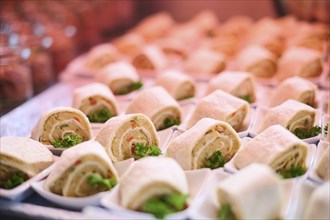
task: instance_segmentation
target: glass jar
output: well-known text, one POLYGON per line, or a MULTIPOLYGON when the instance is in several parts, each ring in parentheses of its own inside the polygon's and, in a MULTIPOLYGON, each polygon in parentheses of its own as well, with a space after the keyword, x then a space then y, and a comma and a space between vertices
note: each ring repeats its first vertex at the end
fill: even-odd
POLYGON ((31 53, 27 61, 30 66, 31 70, 32 79, 33 85, 33 90, 35 95, 41 92, 46 89, 54 83, 54 79, 53 64, 50 53, 47 52, 47 48, 46 43, 47 37, 39 37, 32 35, 23 35, 19 37, 21 38, 20 43, 24 47, 29 49, 31 53))
POLYGON ((33 94, 31 75, 30 69, 25 63, 21 56, 23 52, 21 48, 13 48, 5 46, 1 46, 0 49, 0 103, 1 115, 7 112, 13 108, 21 104, 32 96, 33 94))

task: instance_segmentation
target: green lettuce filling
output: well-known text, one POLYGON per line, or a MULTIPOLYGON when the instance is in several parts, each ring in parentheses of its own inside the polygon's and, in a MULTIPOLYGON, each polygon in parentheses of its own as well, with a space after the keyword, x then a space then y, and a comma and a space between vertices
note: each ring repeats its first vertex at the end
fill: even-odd
POLYGON ((107 109, 106 108, 98 110, 87 116, 90 122, 95 123, 103 123, 105 122, 113 116, 111 112, 107 109))
POLYGON ((110 190, 111 189, 115 186, 116 186, 117 182, 115 178, 116 177, 113 177, 109 179, 103 178, 100 174, 96 173, 94 173, 89 176, 87 180, 89 185, 99 187, 105 187, 110 190))
POLYGON ((153 145, 147 146, 141 143, 135 143, 134 146, 136 146, 132 148, 133 153, 136 157, 140 158, 148 156, 159 156, 161 153, 161 149, 158 147, 153 145))
POLYGON ((235 220, 237 219, 230 206, 231 205, 224 203, 226 204, 222 204, 218 212, 218 216, 217 214, 218 220, 235 220))
POLYGON ((138 90, 143 87, 143 83, 141 82, 135 82, 126 87, 115 93, 117 95, 124 95, 130 93, 130 92, 138 90))
POLYGON ((152 214, 157 218, 162 219, 167 215, 180 211, 181 211, 186 208, 186 203, 188 196, 189 195, 184 195, 176 193, 172 193, 174 194, 167 195, 163 195, 159 197, 155 198, 152 198, 148 200, 144 203, 142 208, 141 211, 152 214))
POLYGON ((184 96, 178 99, 178 100, 182 100, 187 99, 194 97, 193 95, 188 95, 184 96))
POLYGON ((4 180, 3 187, 5 189, 11 189, 21 184, 26 181, 26 176, 25 174, 21 172, 16 172, 18 173, 14 173, 10 178, 5 181, 4 180))
POLYGON ((204 165, 206 168, 215 169, 221 167, 223 167, 226 162, 222 155, 220 151, 215 151, 211 156, 206 158, 204 164, 204 165))
POLYGON ((248 102, 248 103, 252 103, 252 98, 250 94, 247 94, 240 97, 240 98, 248 102))
POLYGON ((180 119, 171 118, 170 116, 170 118, 166 118, 164 121, 163 126, 158 130, 163 130, 167 128, 171 127, 175 125, 179 125, 181 123, 180 119))
POLYGON ((79 135, 75 135, 72 133, 71 133, 67 135, 62 139, 55 140, 52 144, 55 148, 67 148, 78 144, 82 142, 82 137, 79 135))
POLYGON ((302 139, 311 138, 309 137, 314 137, 321 133, 322 130, 321 127, 317 126, 315 126, 309 129, 298 128, 293 131, 293 132, 298 138, 302 139))
POLYGON ((280 170, 276 172, 284 178, 284 179, 291 178, 303 175, 304 173, 305 175, 306 170, 301 166, 297 166, 291 165, 290 170, 280 170))

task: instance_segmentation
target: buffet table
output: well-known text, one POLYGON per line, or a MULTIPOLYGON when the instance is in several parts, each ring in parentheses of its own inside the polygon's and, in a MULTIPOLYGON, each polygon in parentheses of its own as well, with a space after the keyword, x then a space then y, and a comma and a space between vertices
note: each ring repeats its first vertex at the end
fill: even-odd
MULTIPOLYGON (((173 189, 165 187, 165 193, 133 207, 123 203, 124 173, 129 172, 147 160, 158 160, 143 166, 126 176, 132 177, 128 183, 133 183, 148 171, 151 181, 150 185, 143 186, 143 180, 136 197, 146 188, 157 191, 164 188, 152 185, 161 181, 175 185, 183 185, 183 194, 179 189, 177 195, 186 197, 180 209, 170 212, 167 219, 214 219, 224 204, 216 196, 219 183, 240 175, 245 172, 245 167, 260 164, 268 175, 258 177, 259 172, 251 172, 252 178, 243 177, 237 185, 241 193, 230 195, 239 200, 247 192, 259 198, 258 193, 265 196, 265 208, 276 206, 271 219, 302 219, 313 192, 320 188, 323 183, 328 184, 328 180, 317 173, 318 165, 329 146, 329 73, 328 58, 322 49, 323 41, 317 38, 321 51, 296 47, 284 48, 280 31, 292 26, 290 18, 278 28, 274 20, 265 19, 258 22, 253 34, 239 43, 240 34, 247 32, 253 25, 251 19, 238 17, 225 23, 220 30, 214 28, 218 25, 214 15, 206 11, 192 20, 192 24, 175 26, 169 36, 173 38, 168 41, 155 41, 174 25, 172 19, 167 13, 156 14, 133 29, 142 36, 127 34, 108 44, 97 45, 87 53, 72 60, 60 77, 60 82, 0 118, 1 136, 12 136, 29 137, 36 124, 46 124, 47 117, 55 117, 54 125, 61 135, 55 134, 52 124, 37 126, 38 132, 46 136, 45 141, 41 135, 32 137, 45 145, 54 155, 55 163, 15 188, 26 187, 20 191, 2 189, 0 211, 9 217, 39 219, 155 219, 151 211, 140 211, 148 201, 152 203, 174 193, 173 189), (114 184, 102 191, 92 194, 74 194, 52 191, 42 180, 46 178, 55 186, 55 182, 63 188, 73 179, 71 175, 83 160, 79 157, 72 160, 65 158, 65 152, 86 152, 79 147, 86 143, 91 145, 88 150, 99 147, 113 168, 103 172, 104 180, 121 180, 120 184, 114 184), (101 122, 87 118, 95 113, 96 97, 101 93, 90 95, 96 90, 88 88, 75 97, 74 89, 100 81, 96 86, 105 88, 110 94, 107 99, 119 106, 117 112, 105 105, 100 110, 110 111, 110 117, 101 122), (69 132, 82 140, 84 132, 77 133, 85 129, 89 136, 80 144, 56 146, 58 141, 63 141, 69 132), (80 119, 73 114, 67 119, 43 113, 57 107, 66 107, 56 112, 79 112, 80 119), (65 177, 50 181, 54 165, 64 168, 62 161, 73 163, 63 171, 65 177), (159 157, 145 157, 153 154, 136 155, 136 148, 139 143, 149 150, 156 147, 159 157), (170 94, 171 85, 179 81, 179 76, 189 78, 192 88, 183 83, 179 84, 177 91, 170 94), (229 157, 221 163, 207 165, 211 157, 224 153, 229 157), (318 131, 300 138, 295 132, 299 128, 306 133, 315 127, 318 131), (273 184, 270 190, 277 189, 275 193, 268 195, 268 189, 255 186, 260 183, 273 184), (115 137, 120 140, 119 152, 115 157, 112 149, 115 137), (269 24, 274 26, 275 33, 272 39, 257 37, 267 36, 269 24), (110 83, 129 93, 124 95, 115 92, 110 83), (140 136, 133 133, 140 127, 148 132, 140 136), (138 125, 137 117, 145 117, 148 123, 138 125), (277 91, 283 82, 291 79, 289 86, 277 91), (173 75, 174 68, 174 78, 159 80, 160 75, 173 75), (159 173, 152 169, 159 163, 163 165, 159 173), (82 99, 93 112, 82 111, 84 105, 82 99), (261 137, 261 142, 252 146, 248 144, 261 137), (182 91, 189 91, 180 98, 174 96, 182 91), (141 84, 137 89, 129 90, 134 83, 141 84), (265 120, 267 112, 273 112, 272 118, 265 120), (66 131, 72 121, 76 129, 66 131), (126 83, 114 83, 117 76, 126 83), (217 137, 209 140, 217 135, 226 141, 216 142, 217 137), (165 169, 171 163, 176 165, 175 169, 165 169), (73 109, 75 99, 80 101, 79 106, 73 109), (239 154, 245 154, 239 162, 235 161, 239 154), (280 103, 270 103, 273 96, 275 101, 282 99, 280 103), (176 146, 173 142, 185 135, 176 146), (293 127, 302 122, 301 117, 305 122, 300 127, 293 127), (210 39, 214 35, 219 35, 219 39, 210 39), (125 119, 129 128, 122 126, 125 119), (120 136, 119 127, 126 136, 120 136), (166 120, 173 120, 168 127, 166 120), (293 168, 301 169, 293 174, 293 168), (162 181, 162 175, 170 178, 162 181), (173 161, 166 165, 163 160, 173 161), (153 136, 156 144, 150 143, 153 136), (255 177, 262 181, 253 182, 255 177), (125 159, 122 152, 128 152, 125 159), (120 55, 115 47, 122 50, 120 55), (110 144, 100 142, 110 140, 110 144), (96 138, 102 132, 101 139, 96 138), (191 47, 186 49, 184 43, 191 47), (244 152, 248 145, 250 150, 244 152), (302 117, 295 116, 302 113, 302 117), (155 44, 149 45, 154 40, 155 44)), ((252 210, 260 207, 246 198, 244 210, 252 210)), ((79 170, 80 174, 75 178, 85 180, 86 170, 79 170)), ((132 186, 126 182, 126 192, 132 186)), ((95 187, 88 179, 85 184, 95 187)), ((101 157, 91 157, 95 162, 101 157)), ((298 40, 293 45, 302 43, 298 40)))

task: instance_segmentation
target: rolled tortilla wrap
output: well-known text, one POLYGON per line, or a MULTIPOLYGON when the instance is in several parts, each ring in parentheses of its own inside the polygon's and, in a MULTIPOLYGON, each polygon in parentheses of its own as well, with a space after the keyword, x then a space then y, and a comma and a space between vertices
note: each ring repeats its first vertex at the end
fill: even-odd
POLYGON ((272 18, 268 17, 264 17, 266 18, 261 19, 253 25, 248 35, 246 40, 246 44, 251 45, 255 44, 261 46, 265 48, 271 52, 277 57, 281 56, 282 53, 285 49, 285 41, 283 31, 276 20, 272 18))
POLYGON ((79 110, 73 108, 65 107, 60 107, 49 110, 43 113, 34 127, 31 134, 32 138, 44 144, 51 145, 55 145, 56 141, 65 139, 68 135, 72 135, 76 137, 80 136, 81 142, 86 141, 91 139, 92 135, 91 127, 88 119, 84 113, 79 110))
POLYGON ((120 203, 123 207, 134 210, 141 210, 143 205, 148 199, 157 197, 163 195, 174 193, 184 194, 188 194, 188 183, 184 172, 178 163, 171 158, 163 157, 147 157, 136 161, 134 165, 125 175, 121 181, 120 190, 120 203))
POLYGON ((112 42, 119 52, 128 56, 131 57, 135 56, 136 54, 140 52, 141 49, 145 43, 145 41, 141 35, 137 33, 129 33, 117 38, 112 42))
POLYGON ((103 148, 97 141, 89 141, 80 144, 63 152, 54 169, 47 178, 44 186, 47 191, 67 197, 84 197, 96 194, 96 193, 109 190, 109 188, 100 184, 93 184, 90 179, 92 175, 98 175, 104 179, 113 179, 114 183, 118 183, 119 179, 117 172, 114 168, 112 162, 103 148))
POLYGON ((299 128, 301 129, 308 130, 312 128, 314 124, 316 115, 316 110, 313 108, 303 103, 291 99, 286 101, 279 105, 269 109, 264 116, 262 121, 257 129, 258 134, 263 131, 272 125, 278 124, 292 132, 299 128))
POLYGON ((196 86, 194 80, 189 76, 179 71, 175 70, 168 70, 166 71, 165 71, 156 78, 155 83, 156 86, 161 86, 166 89, 169 94, 174 98, 177 100, 180 100, 192 97, 194 97, 196 92, 196 86))
POLYGON ((133 29, 133 33, 136 33, 135 32, 140 34, 148 41, 154 40, 166 34, 174 24, 174 21, 170 14, 166 12, 160 12, 155 14, 154 14, 145 18, 133 29))
POLYGON ((231 17, 219 25, 221 26, 217 32, 218 35, 222 35, 236 38, 237 39, 244 37, 246 33, 250 30, 252 25, 253 25, 253 20, 248 16, 237 15, 231 17))
POLYGON ((273 93, 271 95, 269 101, 269 105, 271 106, 275 106, 280 104, 287 100, 292 99, 306 104, 311 106, 315 106, 316 105, 315 101, 316 98, 317 86, 313 83, 300 77, 296 76, 297 77, 292 77, 287 79, 283 81, 275 88, 273 93))
POLYGON ((101 69, 102 68, 108 64, 117 61, 119 56, 118 52, 114 46, 110 44, 101 44, 94 47, 88 52, 85 65, 88 69, 95 70, 101 69))
POLYGON ((161 130, 166 128, 175 124, 179 124, 182 120, 181 111, 177 102, 165 89, 159 86, 149 88, 142 91, 130 102, 126 110, 126 114, 139 113, 144 114, 149 117, 155 126, 156 130, 161 130))
POLYGON ((138 158, 134 153, 134 149, 137 144, 142 144, 147 147, 152 145, 158 147, 159 147, 159 139, 155 128, 150 119, 146 116, 142 114, 130 114, 126 115, 115 117, 106 122, 99 132, 95 138, 95 140, 101 143, 106 150, 112 161, 116 162, 130 158, 138 158))
POLYGON ((159 70, 164 69, 167 65, 167 59, 165 55, 159 47, 154 45, 148 45, 144 47, 143 47, 141 51, 132 59, 132 63, 136 69, 141 70, 148 70, 146 71, 159 70))
POLYGON ((233 157, 240 147, 240 140, 238 135, 236 132, 228 123, 209 118, 203 118, 197 122, 194 126, 177 137, 170 142, 167 149, 166 156, 172 157, 180 164, 183 169, 188 170, 203 168, 205 167, 216 168, 216 164, 208 164, 207 160, 213 156, 216 152, 220 152, 220 156, 224 159, 223 163, 217 167, 223 166, 225 162, 227 162, 233 157))
POLYGON ((236 219, 262 219, 266 220, 281 219, 281 205, 283 197, 283 194, 281 190, 281 183, 279 178, 269 167, 259 164, 252 164, 234 175, 230 176, 218 184, 217 191, 217 195, 220 206, 220 213, 225 206, 231 210, 236 219))
POLYGON ((218 89, 220 89, 235 96, 239 98, 241 98, 251 103, 255 102, 256 97, 255 84, 254 79, 248 72, 232 71, 224 71, 210 80, 206 93, 209 94, 218 89))
POLYGON ((184 64, 184 67, 186 71, 191 73, 206 74, 215 74, 220 72, 225 69, 226 65, 226 63, 225 56, 210 49, 205 48, 196 51, 190 55, 187 59, 184 64))
POLYGON ((184 59, 187 57, 190 50, 188 49, 190 49, 187 45, 183 43, 185 41, 171 37, 167 37, 169 38, 164 38, 157 41, 156 43, 166 55, 174 55, 178 56, 183 59, 184 59))
POLYGON ((197 26, 200 31, 207 36, 211 37, 214 36, 214 32, 219 23, 217 15, 212 11, 210 10, 202 10, 193 17, 188 23, 191 25, 197 26))
POLYGON ((15 187, 15 185, 8 186, 7 182, 11 180, 14 175, 20 176, 24 181, 35 176, 43 170, 50 166, 54 161, 52 153, 50 152, 48 148, 39 142, 29 138, 23 137, 0 137, 0 166, 0 188, 6 188, 6 189, 15 187))
POLYGON ((307 77, 314 77, 319 76, 322 72, 322 66, 321 59, 323 54, 318 51, 307 48, 294 47, 286 50, 283 54, 279 60, 278 65, 278 73, 277 75, 279 80, 283 80, 292 76, 298 76, 306 78, 307 77))
POLYGON ((118 109, 117 104, 115 98, 113 94, 108 87, 100 83, 92 83, 85 86, 75 89, 73 93, 73 107, 80 110, 89 118, 90 122, 98 122, 102 123, 114 116, 118 115, 118 109), (107 114, 100 115, 101 111, 109 113, 107 114))
POLYGON ((223 54, 228 57, 234 56, 237 52, 239 46, 239 42, 235 37, 223 35, 221 35, 214 38, 208 39, 203 42, 202 47, 205 47, 210 49, 216 52, 223 54))
POLYGON ((187 124, 187 128, 192 127, 196 122, 205 117, 211 118, 229 123, 236 131, 241 127, 242 123, 246 116, 249 110, 249 106, 247 102, 241 99, 227 93, 221 90, 217 90, 201 99, 197 104, 187 124))
POLYGON ((279 125, 273 125, 268 128, 251 140, 249 141, 243 146, 241 148, 234 158, 234 163, 237 168, 240 169, 247 166, 252 163, 260 163, 265 164, 269 166, 274 170, 279 173, 290 171, 291 167, 300 167, 306 171, 306 163, 307 151, 308 147, 306 143, 302 141, 289 131, 281 126, 279 125))
POLYGON ((250 72, 257 77, 271 77, 276 73, 277 69, 276 59, 275 55, 270 52, 266 49, 260 46, 254 45, 246 48, 241 51, 238 55, 235 61, 235 65, 238 70, 250 72))
POLYGON ((140 88, 141 88, 142 85, 140 77, 137 72, 135 68, 129 63, 123 61, 110 64, 106 66, 96 74, 97 81, 101 82, 107 85, 115 95, 123 95, 131 92, 140 88))

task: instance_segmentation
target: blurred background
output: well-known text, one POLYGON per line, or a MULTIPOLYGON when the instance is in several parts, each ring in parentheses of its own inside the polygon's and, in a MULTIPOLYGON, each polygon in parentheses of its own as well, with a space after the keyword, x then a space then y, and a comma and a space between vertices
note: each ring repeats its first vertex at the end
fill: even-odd
POLYGON ((72 59, 88 50, 93 46, 103 42, 108 42, 112 39, 121 35, 138 23, 142 18, 159 11, 168 11, 177 22, 185 22, 204 9, 209 9, 213 11, 221 22, 234 15, 247 15, 254 20, 264 17, 279 17, 293 12, 299 18, 311 21, 318 20, 329 23, 329 15, 326 11, 329 7, 329 0, 300 1, 278 0, 179 0, 175 1, 161 0, 70 0, 2 0, 0 11, 0 62, 1 66, 0 75, 0 82, 1 116, 26 100, 38 94, 57 82, 60 73, 72 59), (315 5, 318 1, 321 5, 315 5))

